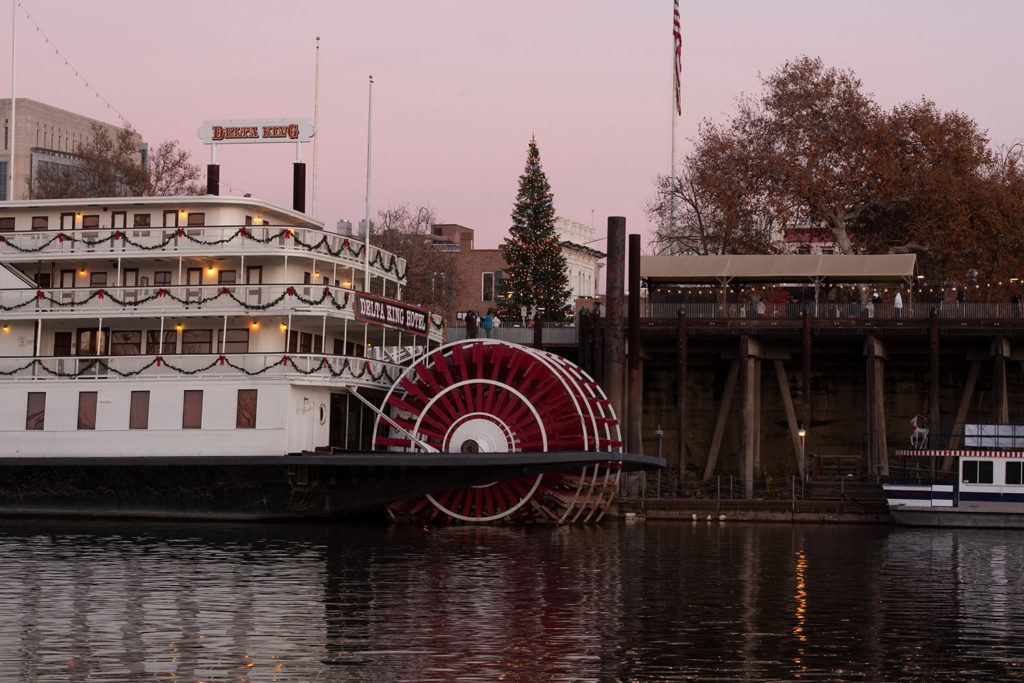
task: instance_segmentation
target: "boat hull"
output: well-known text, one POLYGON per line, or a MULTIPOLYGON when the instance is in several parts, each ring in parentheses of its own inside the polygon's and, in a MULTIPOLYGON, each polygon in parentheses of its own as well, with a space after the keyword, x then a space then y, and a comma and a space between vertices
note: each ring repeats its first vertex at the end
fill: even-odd
MULTIPOLYGON (((346 517, 377 508, 384 517, 384 505, 400 499, 550 471, 569 470, 607 461, 607 453, 573 451, 554 453, 454 454, 413 454, 361 453, 337 455, 182 457, 165 458, 131 457, 0 458, 0 516, 134 517, 168 519, 245 520, 325 519, 346 517)), ((616 454, 626 470, 665 464, 661 459, 631 454, 616 454)))
POLYGON ((1024 529, 1024 512, 1015 513, 1002 511, 993 512, 966 511, 953 508, 890 507, 890 513, 899 525, 911 527, 961 528, 981 528, 1024 529))

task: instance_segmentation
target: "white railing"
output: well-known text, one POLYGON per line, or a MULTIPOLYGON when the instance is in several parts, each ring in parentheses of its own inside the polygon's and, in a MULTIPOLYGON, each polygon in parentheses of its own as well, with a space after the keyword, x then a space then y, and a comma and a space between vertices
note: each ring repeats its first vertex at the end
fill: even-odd
POLYGON ((199 354, 55 357, 0 357, 0 381, 92 380, 138 377, 157 381, 187 378, 202 380, 247 377, 271 378, 277 381, 286 378, 293 382, 323 384, 359 384, 378 387, 390 387, 404 369, 401 365, 361 357, 314 354, 270 353, 230 353, 226 354, 199 354))
POLYGON ((355 292, 349 289, 320 285, 277 285, 214 285, 143 287, 64 288, 35 290, 17 289, 0 290, 0 308, 8 318, 34 317, 40 312, 67 312, 75 316, 86 315, 93 317, 131 314, 176 315, 189 311, 232 315, 257 313, 266 314, 304 312, 315 312, 342 318, 353 318, 355 292))
MULTIPOLYGON (((503 340, 528 346, 534 344, 535 334, 533 327, 514 327, 503 325, 497 328, 492 328, 490 338, 503 340)), ((542 340, 545 345, 562 345, 578 343, 577 326, 559 326, 557 327, 543 327, 542 332, 542 340)), ((450 325, 447 329, 447 341, 460 341, 468 338, 467 329, 464 325, 456 327, 450 325)), ((476 338, 487 338, 483 328, 478 325, 476 338)))
POLYGON ((688 318, 800 318, 805 310, 811 317, 829 319, 875 318, 880 319, 928 319, 934 311, 939 318, 968 319, 1005 319, 1022 317, 1022 305, 1010 303, 966 303, 956 302, 907 304, 898 309, 890 302, 880 304, 836 303, 766 303, 759 305, 748 303, 653 303, 648 301, 641 304, 641 316, 647 318, 675 318, 682 309, 688 318))
MULTIPOLYGON (((255 226, 192 226, 142 229, 130 227, 125 229, 14 231, 0 233, 0 260, 19 261, 53 257, 59 255, 135 255, 168 252, 183 255, 208 255, 221 251, 251 253, 284 252, 338 259, 346 266, 361 268, 363 263, 363 240, 313 228, 259 225, 255 226)), ((371 268, 376 274, 404 281, 407 265, 405 260, 371 245, 369 255, 371 268)))

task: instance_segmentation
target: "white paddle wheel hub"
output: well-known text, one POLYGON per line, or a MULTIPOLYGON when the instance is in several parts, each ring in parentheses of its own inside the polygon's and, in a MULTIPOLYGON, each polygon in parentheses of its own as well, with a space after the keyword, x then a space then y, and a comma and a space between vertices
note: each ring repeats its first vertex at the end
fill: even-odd
MULTIPOLYGON (((378 417, 375 427, 375 446, 404 452, 489 453, 580 451, 617 453, 622 451, 618 422, 603 391, 594 380, 574 364, 554 354, 501 341, 471 339, 439 347, 407 369, 387 394, 383 405, 388 417, 378 417)), ((388 506, 393 514, 428 519, 442 518, 470 522, 545 520, 558 523, 600 520, 616 494, 621 464, 611 455, 608 460, 584 467, 522 477, 428 495, 421 499, 399 501, 388 506)))

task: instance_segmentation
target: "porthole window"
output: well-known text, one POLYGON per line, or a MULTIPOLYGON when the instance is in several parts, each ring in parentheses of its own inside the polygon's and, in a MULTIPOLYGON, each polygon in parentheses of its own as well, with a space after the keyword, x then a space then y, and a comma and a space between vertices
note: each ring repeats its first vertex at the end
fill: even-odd
POLYGON ((325 404, 321 403, 319 406, 318 416, 319 414, 319 423, 322 425, 326 423, 327 411, 325 404))

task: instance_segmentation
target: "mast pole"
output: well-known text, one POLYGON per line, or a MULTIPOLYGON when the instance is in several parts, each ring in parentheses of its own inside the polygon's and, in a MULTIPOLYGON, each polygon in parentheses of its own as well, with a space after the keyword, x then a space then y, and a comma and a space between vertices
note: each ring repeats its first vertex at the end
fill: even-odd
POLYGON ((368 122, 367 145, 366 176, 365 219, 364 260, 364 292, 370 293, 369 249, 370 247, 370 199, 371 157, 372 94, 373 78, 372 73, 369 77, 368 93, 368 122))
POLYGON ((16 131, 16 96, 15 87, 16 37, 16 14, 17 0, 12 0, 12 16, 11 29, 12 33, 11 44, 12 48, 11 65, 11 101, 10 124, 10 160, 8 168, 9 188, 7 199, 11 201, 15 200, 15 181, 16 131))
POLYGON ((311 208, 311 214, 315 219, 317 204, 317 152, 319 135, 318 124, 319 80, 320 36, 316 36, 315 86, 314 101, 314 114, 313 155, 312 195, 311 208))

